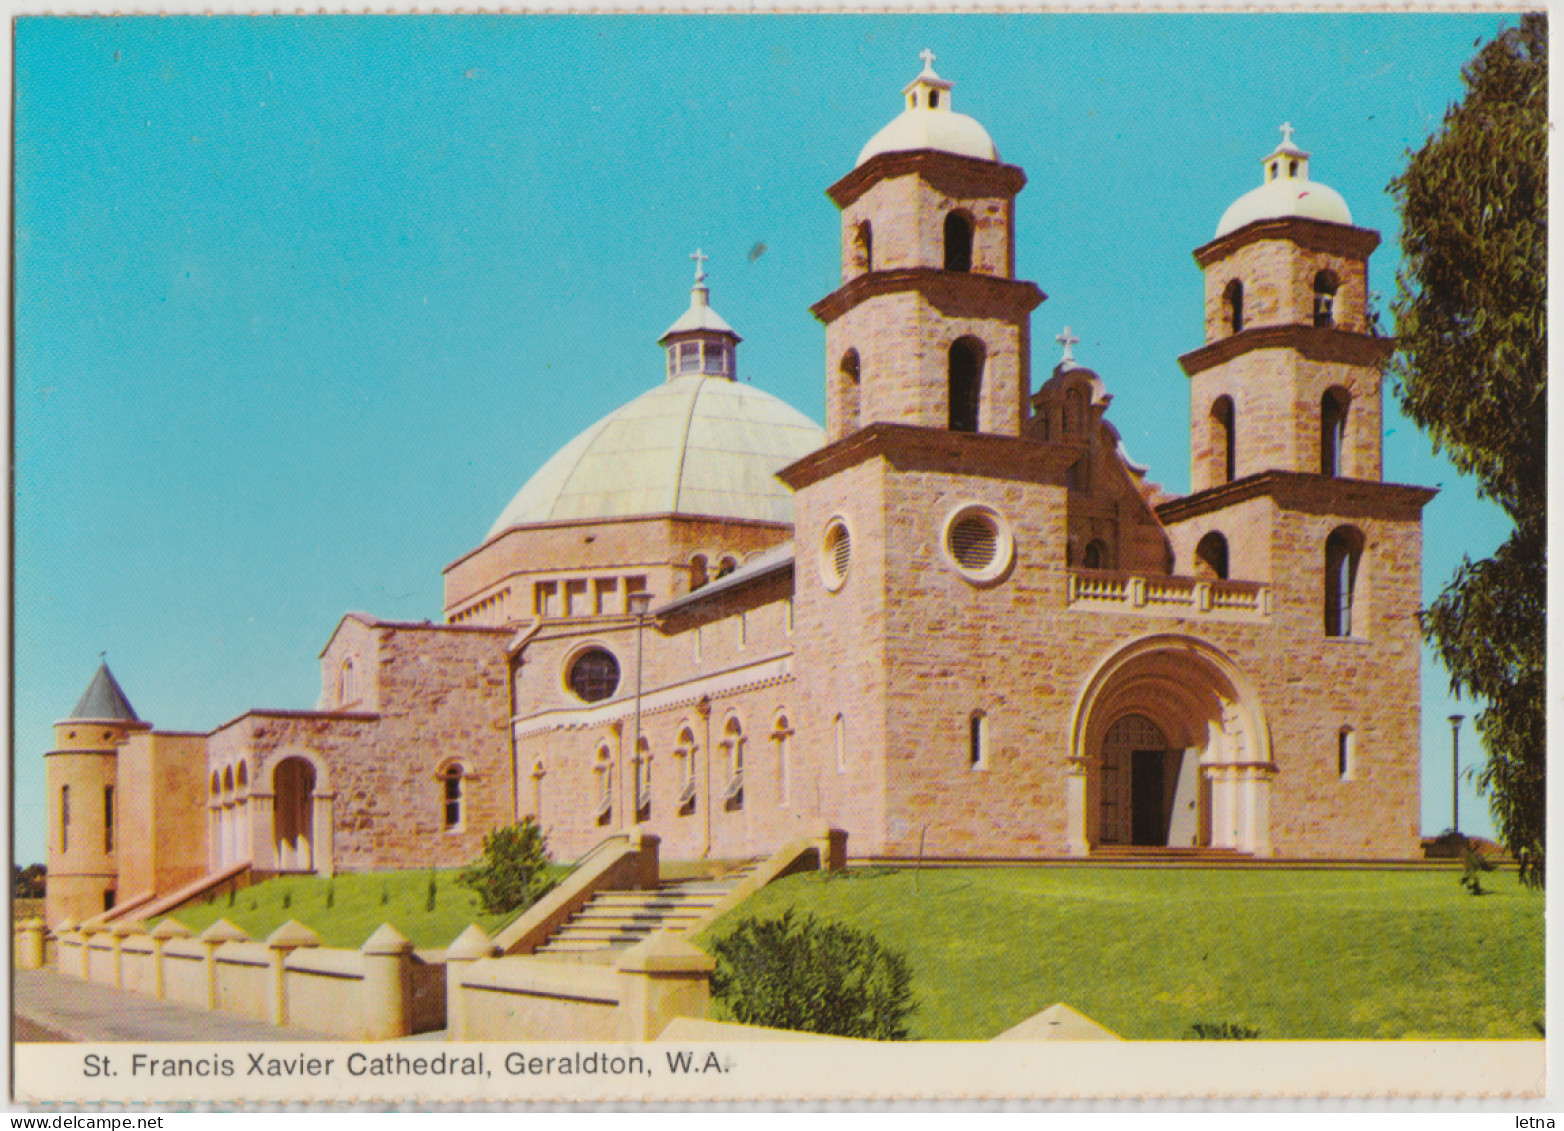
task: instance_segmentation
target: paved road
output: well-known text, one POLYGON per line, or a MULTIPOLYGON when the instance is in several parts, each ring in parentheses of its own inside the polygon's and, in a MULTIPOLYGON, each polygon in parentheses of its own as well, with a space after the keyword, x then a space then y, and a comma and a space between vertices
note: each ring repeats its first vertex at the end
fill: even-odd
POLYGON ((16 1041, 123 1042, 152 1041, 310 1041, 335 1039, 303 1029, 275 1027, 225 1013, 197 1010, 44 970, 14 970, 13 1029, 16 1041))

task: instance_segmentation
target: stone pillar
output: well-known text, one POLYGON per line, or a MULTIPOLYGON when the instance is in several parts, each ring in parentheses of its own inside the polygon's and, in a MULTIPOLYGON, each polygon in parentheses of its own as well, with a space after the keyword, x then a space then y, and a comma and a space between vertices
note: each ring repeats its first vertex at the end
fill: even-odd
POLYGON ((279 1028, 289 1024, 288 997, 286 979, 286 963, 288 956, 295 948, 320 946, 320 939, 314 932, 297 921, 290 919, 274 931, 264 942, 268 950, 272 978, 271 1023, 279 1028))
POLYGON ((359 1039, 385 1039, 409 1036, 412 1028, 412 995, 411 972, 413 943, 388 923, 382 925, 360 948, 364 963, 363 1002, 358 1035, 359 1039))
POLYGON ((41 969, 44 964, 44 924, 42 918, 29 918, 21 923, 18 930, 16 954, 16 965, 22 969, 41 969))
POLYGON ((250 936, 225 918, 220 918, 198 936, 205 950, 204 965, 205 964, 207 1009, 217 1011, 219 1002, 217 952, 223 943, 235 941, 250 941, 250 936))
POLYGON ((633 1042, 655 1040, 674 1017, 706 1018, 709 1005, 709 982, 716 960, 668 931, 656 931, 645 940, 626 951, 617 964, 622 984, 619 1008, 619 1040, 633 1042))
POLYGON ((333 834, 334 824, 334 792, 317 792, 312 795, 312 826, 311 833, 312 867, 319 874, 329 876, 334 874, 333 834))
POLYGON ((92 938, 97 934, 99 929, 95 927, 85 926, 78 930, 78 936, 81 940, 80 961, 80 977, 84 980, 91 981, 91 963, 90 959, 92 938))
POLYGON ((473 924, 464 930, 445 951, 446 975, 446 993, 447 1041, 473 1040, 466 1009, 466 992, 462 985, 462 980, 476 961, 498 955, 499 949, 479 926, 473 924))
POLYGON ((119 920, 108 928, 112 939, 112 968, 111 983, 114 988, 123 988, 122 954, 123 940, 130 935, 139 932, 140 925, 119 920))
POLYGON ((845 865, 848 834, 845 830, 828 827, 821 830, 816 839, 819 858, 819 867, 821 871, 840 871, 845 865))
POLYGON ((634 888, 644 890, 655 889, 660 881, 659 847, 661 838, 647 831, 642 826, 635 826, 628 831, 628 845, 638 852, 635 868, 634 888))
POLYGON ((253 792, 250 796, 252 808, 252 866, 257 872, 272 873, 277 872, 276 845, 274 822, 275 795, 268 792, 253 792))
POLYGON ((57 965, 61 974, 80 975, 81 968, 78 948, 76 956, 68 958, 69 948, 83 946, 76 922, 68 917, 56 925, 54 929, 57 942, 57 965))
POLYGON ((172 938, 189 938, 192 934, 191 930, 177 920, 169 918, 161 921, 150 933, 153 943, 153 990, 155 998, 162 999, 166 997, 166 986, 164 970, 164 949, 168 940, 172 938))
POLYGON ((1089 856, 1087 766, 1086 759, 1072 756, 1068 761, 1066 782, 1067 851, 1070 856, 1082 857, 1089 856))
POLYGON ((1269 833, 1269 800, 1271 785, 1271 775, 1267 766, 1253 765, 1244 768, 1242 779, 1243 805, 1242 848, 1258 857, 1270 857, 1273 853, 1269 833))

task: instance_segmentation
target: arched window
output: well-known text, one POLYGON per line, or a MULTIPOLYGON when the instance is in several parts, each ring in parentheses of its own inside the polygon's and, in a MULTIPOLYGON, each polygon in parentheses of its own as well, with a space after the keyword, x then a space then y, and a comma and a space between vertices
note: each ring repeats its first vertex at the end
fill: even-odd
POLYGON ((220 792, 221 786, 219 772, 214 769, 212 773, 210 784, 210 790, 213 796, 217 796, 220 792))
POLYGON ((1236 415, 1232 399, 1224 394, 1215 401, 1211 410, 1213 455, 1220 477, 1219 482, 1232 482, 1236 477, 1236 415))
POLYGON ((697 554, 691 558, 689 566, 690 576, 690 588, 692 592, 701 588, 708 583, 708 564, 705 555, 697 554))
POLYGON ((861 366, 860 357, 856 349, 850 349, 842 356, 838 373, 838 390, 841 413, 841 430, 843 434, 857 430, 860 422, 861 366))
POLYGON ((984 353, 982 345, 973 339, 962 338, 953 343, 949 350, 948 368, 949 386, 949 427, 950 431, 973 432, 978 431, 981 394, 981 381, 984 353))
POLYGON ((462 828, 464 823, 464 773, 460 764, 452 763, 441 771, 440 777, 442 788, 443 814, 443 827, 447 830, 457 830, 462 828))
POLYGON ((972 224, 970 218, 962 212, 954 211, 947 214, 944 223, 944 270, 956 272, 970 272, 972 265, 972 224))
POLYGON ((1084 391, 1077 386, 1067 390, 1064 400, 1063 432, 1066 437, 1080 436, 1085 433, 1086 399, 1084 391))
POLYGON ((688 816, 694 812, 696 799, 695 762, 695 742, 693 733, 687 726, 678 733, 674 750, 675 766, 679 788, 676 810, 680 816, 688 816))
POLYGON ((1243 284, 1237 280, 1231 280, 1225 289, 1223 294, 1224 316, 1231 333, 1238 333, 1243 329, 1244 321, 1243 284))
POLYGON ((61 786, 60 802, 61 852, 66 852, 69 848, 69 831, 71 820, 71 808, 70 785, 61 786))
POLYGON ((234 786, 234 779, 233 768, 231 765, 225 769, 223 776, 223 789, 225 794, 232 793, 234 786))
POLYGON ((352 658, 348 657, 343 660, 339 671, 338 694, 338 705, 343 706, 356 702, 357 694, 354 664, 352 658))
POLYGON ((722 731, 721 748, 728 771, 728 780, 722 795, 723 806, 730 811, 741 809, 743 805, 744 765, 744 737, 739 719, 735 716, 729 716, 722 731))
POLYGON ((543 780, 546 775, 543 759, 537 759, 533 765, 531 775, 533 786, 533 802, 532 815, 540 824, 543 819, 543 780))
POLYGON ((1325 635, 1335 637, 1346 637, 1354 635, 1354 597, 1363 544, 1362 534, 1350 527, 1341 527, 1331 533, 1325 543, 1324 584, 1324 607, 1325 635))
POLYGON ((579 698, 586 702, 597 702, 611 697, 617 689, 620 675, 618 662, 612 654, 601 648, 589 648, 578 655, 571 664, 567 676, 567 683, 571 691, 579 698))
POLYGON ((1087 544, 1082 555, 1082 565, 1084 569, 1101 570, 1110 568, 1108 554, 1108 548, 1105 542, 1099 539, 1094 539, 1087 544))
POLYGON ((873 246, 873 233, 871 223, 866 219, 858 224, 854 236, 854 263, 858 270, 865 273, 874 271, 873 246))
POLYGON ((848 753, 847 748, 847 729, 845 719, 842 714, 837 714, 833 721, 833 739, 837 768, 839 772, 846 770, 848 753))
POLYGON ((777 772, 778 802, 779 807, 787 807, 790 803, 791 772, 790 759, 790 742, 792 731, 788 718, 785 714, 779 714, 773 722, 772 736, 777 748, 777 772))
POLYGON ((1324 393, 1321 400, 1320 417, 1320 474, 1335 477, 1342 474, 1342 459, 1344 450, 1345 430, 1350 397, 1343 389, 1330 389, 1324 393))
POLYGON ((1339 284, 1336 275, 1328 270, 1322 270, 1315 275, 1313 290, 1313 303, 1314 325, 1318 327, 1329 327, 1333 325, 1333 314, 1334 300, 1339 284))
POLYGON ((1212 579, 1226 580, 1229 575, 1228 545, 1224 536, 1217 532, 1209 532, 1199 540, 1195 553, 1195 572, 1197 577, 1212 579))
POLYGON ((733 573, 737 567, 737 561, 735 557, 731 555, 725 555, 720 559, 716 573, 716 577, 719 579, 733 573))
POLYGON ((238 790, 242 792, 247 789, 248 781, 247 763, 241 762, 238 766, 236 782, 238 790))
POLYGON ((1356 773, 1356 751, 1355 734, 1351 727, 1342 727, 1337 736, 1337 767, 1339 780, 1346 781, 1353 780, 1356 773))
POLYGON ((971 714, 968 721, 969 767, 975 770, 986 769, 988 754, 988 724, 986 714, 979 709, 971 714))
POLYGON ((115 823, 114 800, 114 786, 105 786, 103 790, 104 830, 104 852, 108 853, 114 851, 114 835, 115 823))
POLYGON ((593 772, 596 778, 595 789, 597 800, 596 823, 600 826, 606 826, 611 823, 613 810, 613 792, 611 752, 607 744, 598 746, 594 756, 593 772))

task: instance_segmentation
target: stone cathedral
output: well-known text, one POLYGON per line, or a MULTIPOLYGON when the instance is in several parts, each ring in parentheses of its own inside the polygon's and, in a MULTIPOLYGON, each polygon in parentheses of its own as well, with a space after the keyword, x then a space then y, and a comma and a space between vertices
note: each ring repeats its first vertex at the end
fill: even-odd
POLYGON ((826 429, 740 377, 742 339, 715 311, 699 254, 689 308, 666 329, 647 391, 579 434, 536 470, 476 547, 444 570, 444 623, 397 623, 349 612, 325 644, 315 708, 251 711, 205 734, 162 732, 141 721, 107 667, 99 671, 47 754, 51 923, 227 872, 329 872, 466 863, 491 829, 534 815, 563 859, 635 824, 658 834, 664 857, 753 857, 828 823, 846 830, 854 858, 1111 858, 1149 851, 1320 859, 1411 858, 1419 853, 1420 512, 1434 492, 1381 480, 1381 368, 1393 344, 1369 323, 1367 266, 1379 234, 1354 226, 1345 200, 1315 179, 1290 130, 1195 254, 1204 295, 1189 295, 1191 494, 1170 496, 1127 457, 1109 420, 1106 381, 1074 360, 1066 330, 1062 362, 1034 381, 1031 315, 1046 296, 1016 272, 1014 204, 1027 176, 1001 160, 985 127, 955 108, 928 52, 897 113, 827 192, 840 211, 841 285, 811 308, 825 329, 826 429))

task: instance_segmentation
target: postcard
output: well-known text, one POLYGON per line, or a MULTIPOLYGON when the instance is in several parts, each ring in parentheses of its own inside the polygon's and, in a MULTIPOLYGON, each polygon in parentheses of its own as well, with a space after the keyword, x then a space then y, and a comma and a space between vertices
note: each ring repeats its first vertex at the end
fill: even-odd
POLYGON ((1545 539, 1546 18, 1512 12, 1080 13, 33 16, 14 23, 14 394, 13 1101, 23 1105, 1186 1098, 1539 1099, 1545 1091, 1542 622, 1545 539))

